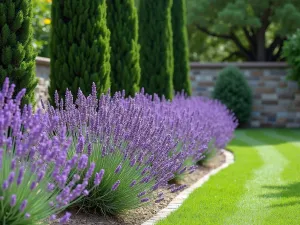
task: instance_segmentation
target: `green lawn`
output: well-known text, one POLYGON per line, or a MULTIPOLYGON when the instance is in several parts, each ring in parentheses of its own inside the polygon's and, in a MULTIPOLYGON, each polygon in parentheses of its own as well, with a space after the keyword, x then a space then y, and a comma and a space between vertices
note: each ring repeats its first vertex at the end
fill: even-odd
POLYGON ((235 154, 235 163, 211 178, 211 179, 200 188, 193 192, 180 208, 165 219, 157 223, 160 225, 199 225, 274 225, 279 224, 296 225, 300 224, 300 130, 272 130, 263 129, 259 130, 240 130, 236 132, 236 137, 227 148, 235 154))

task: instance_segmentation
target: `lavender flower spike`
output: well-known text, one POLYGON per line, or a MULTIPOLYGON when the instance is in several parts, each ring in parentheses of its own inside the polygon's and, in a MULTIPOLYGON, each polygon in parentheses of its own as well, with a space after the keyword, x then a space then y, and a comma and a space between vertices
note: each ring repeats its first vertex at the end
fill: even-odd
POLYGON ((122 168, 122 166, 123 165, 119 164, 115 171, 116 174, 120 172, 122 168))
POLYGON ((99 173, 96 173, 94 183, 97 187, 101 182, 103 178, 105 170, 103 169, 101 169, 99 173))
POLYGON ((14 193, 11 197, 10 205, 11 207, 15 206, 16 202, 16 196, 14 193))
POLYGON ((67 223, 69 221, 71 214, 72 213, 66 212, 66 214, 60 219, 60 223, 63 224, 67 223))
POLYGON ((116 181, 116 182, 112 187, 112 191, 115 191, 117 189, 120 184, 120 180, 116 181))
POLYGON ((28 201, 26 200, 24 200, 21 204, 19 209, 21 213, 22 212, 23 212, 27 205, 28 201))

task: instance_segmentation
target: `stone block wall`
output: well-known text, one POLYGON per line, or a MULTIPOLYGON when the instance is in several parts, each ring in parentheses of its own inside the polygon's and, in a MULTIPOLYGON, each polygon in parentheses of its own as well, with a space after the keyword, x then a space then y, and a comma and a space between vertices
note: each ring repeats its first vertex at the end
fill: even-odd
MULTIPOLYGON (((250 123, 250 127, 286 127, 290 128, 295 127, 300 127, 300 89, 296 82, 288 81, 286 80, 286 76, 288 68, 285 63, 237 63, 233 64, 223 63, 190 63, 191 68, 190 75, 192 83, 193 95, 204 96, 210 97, 214 88, 215 82, 219 72, 228 65, 235 65, 241 69, 253 91, 253 106, 252 117, 250 123)), ((48 97, 47 87, 49 86, 50 62, 49 58, 44 58, 38 57, 36 61, 36 71, 39 81, 36 91, 38 99, 46 100, 48 97)))
POLYGON ((288 81, 286 79, 288 68, 285 63, 252 63, 235 63, 231 64, 227 63, 191 63, 191 76, 193 92, 193 95, 206 96, 210 97, 214 88, 215 82, 220 71, 227 66, 232 65, 239 67, 243 73, 252 89, 253 95, 253 106, 252 117, 249 125, 252 127, 286 127, 290 128, 295 127, 300 127, 300 90, 296 82, 288 81))
POLYGON ((38 108, 39 107, 41 106, 41 100, 46 101, 48 98, 48 89, 47 91, 49 84, 50 64, 50 59, 41 57, 37 57, 36 60, 36 74, 39 80, 38 84, 36 88, 36 96, 38 108))

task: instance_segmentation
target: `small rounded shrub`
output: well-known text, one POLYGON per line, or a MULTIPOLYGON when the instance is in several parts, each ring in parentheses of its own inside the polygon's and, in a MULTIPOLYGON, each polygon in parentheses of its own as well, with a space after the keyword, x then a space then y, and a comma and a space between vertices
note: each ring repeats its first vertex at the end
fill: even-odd
POLYGON ((289 37, 288 39, 284 44, 283 50, 282 54, 291 68, 288 75, 288 79, 292 80, 297 81, 300 86, 300 29, 298 29, 296 33, 289 37))
POLYGON ((222 103, 226 105, 235 115, 240 125, 247 123, 251 115, 252 101, 252 93, 250 88, 246 80, 240 70, 235 67, 231 66, 222 70, 218 76, 213 94, 213 98, 218 100, 222 103))

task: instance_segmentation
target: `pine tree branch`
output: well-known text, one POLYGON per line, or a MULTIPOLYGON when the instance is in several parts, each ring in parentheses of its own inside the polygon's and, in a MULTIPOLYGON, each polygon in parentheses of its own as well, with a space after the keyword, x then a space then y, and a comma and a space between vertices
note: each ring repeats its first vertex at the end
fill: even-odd
POLYGON ((283 46, 284 39, 279 37, 280 36, 276 36, 273 41, 269 46, 267 49, 267 59, 270 60, 278 54, 275 54, 274 56, 274 51, 278 46, 281 50, 282 44, 283 46))
POLYGON ((282 51, 283 45, 284 44, 280 45, 278 50, 276 54, 272 55, 272 56, 271 60, 274 61, 278 61, 276 60, 280 59, 282 51))
POLYGON ((231 52, 229 55, 222 59, 223 62, 225 62, 231 59, 232 57, 237 56, 242 56, 240 52, 241 51, 233 51, 235 52, 231 52))
POLYGON ((232 36, 228 35, 220 34, 215 33, 210 31, 206 28, 202 27, 198 25, 196 25, 196 28, 206 34, 211 36, 225 39, 232 39, 232 36))
POLYGON ((256 41, 255 36, 253 36, 252 32, 248 30, 249 29, 245 27, 244 26, 243 31, 247 39, 253 48, 254 46, 255 48, 256 43, 254 42, 256 41))
POLYGON ((254 58, 251 52, 250 52, 245 48, 236 35, 232 32, 228 35, 224 34, 218 34, 214 32, 210 31, 206 28, 202 27, 198 25, 196 25, 197 29, 208 35, 215 37, 221 38, 223 39, 232 40, 240 50, 240 53, 244 56, 249 60, 254 60, 254 58))
POLYGON ((233 41, 237 46, 240 50, 240 51, 242 54, 243 55, 249 60, 251 61, 255 60, 255 59, 252 53, 250 52, 252 51, 247 50, 245 46, 244 48, 244 46, 240 41, 237 36, 233 33, 231 33, 232 39, 233 41))

